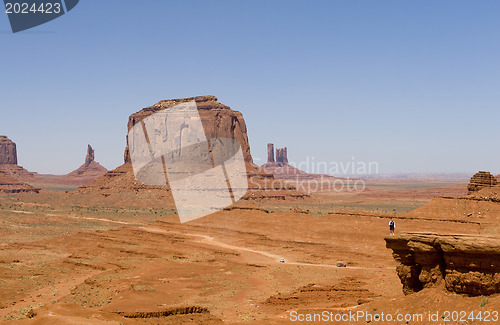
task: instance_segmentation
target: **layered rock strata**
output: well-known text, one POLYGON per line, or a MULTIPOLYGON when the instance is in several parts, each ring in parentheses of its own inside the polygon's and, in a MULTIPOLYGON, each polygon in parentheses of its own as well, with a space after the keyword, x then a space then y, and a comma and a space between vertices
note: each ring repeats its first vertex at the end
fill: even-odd
POLYGON ((20 193, 33 192, 38 193, 41 189, 28 184, 20 181, 10 175, 6 172, 0 169, 0 193, 9 194, 20 193))
MULTIPOLYGON (((250 148, 248 140, 246 125, 241 113, 233 110, 229 107, 218 102, 216 96, 198 96, 188 98, 163 100, 152 106, 145 108, 138 112, 130 115, 127 126, 128 130, 148 116, 165 109, 172 107, 176 105, 193 101, 196 102, 199 114, 205 133, 207 139, 214 138, 228 138, 237 140, 241 146, 244 158, 247 163, 253 163, 250 152, 250 148)), ((127 140, 127 146, 125 150, 124 157, 125 164, 131 162, 129 153, 128 138, 127 140)))
POLYGON ((473 296, 500 293, 500 241, 499 237, 476 235, 443 235, 428 233, 410 233, 397 236, 385 237, 386 247, 393 250, 393 256, 400 264, 397 268, 397 272, 403 286, 403 293, 408 294, 420 291, 424 288, 434 287, 443 284, 447 291, 473 296))
POLYGON ((490 173, 485 171, 480 171, 474 175, 473 176, 470 180, 469 184, 468 185, 468 190, 469 194, 480 190, 486 187, 491 187, 497 185, 497 178, 490 173))

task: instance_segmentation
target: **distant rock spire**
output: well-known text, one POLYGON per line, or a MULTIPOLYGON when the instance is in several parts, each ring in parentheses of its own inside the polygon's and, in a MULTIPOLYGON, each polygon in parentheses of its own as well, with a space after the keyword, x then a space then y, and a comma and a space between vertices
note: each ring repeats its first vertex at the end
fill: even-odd
POLYGON ((284 166, 290 164, 288 163, 287 152, 287 147, 283 147, 285 148, 277 148, 276 151, 276 161, 280 166, 284 166))
POLYGON ((274 153, 274 144, 270 143, 268 143, 267 146, 268 154, 268 158, 267 163, 273 163, 275 162, 274 153))
POLYGON ((94 151, 90 144, 88 145, 87 154, 85 160, 85 165, 89 165, 93 162, 95 158, 94 155, 94 151))

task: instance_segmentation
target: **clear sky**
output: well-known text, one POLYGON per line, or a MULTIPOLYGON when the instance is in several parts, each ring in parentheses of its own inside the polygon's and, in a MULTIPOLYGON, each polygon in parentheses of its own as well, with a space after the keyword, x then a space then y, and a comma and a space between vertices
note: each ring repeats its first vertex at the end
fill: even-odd
POLYGON ((500 173, 500 35, 500 1, 466 1, 456 0, 424 1, 348 0, 340 1, 242 0, 164 1, 83 0, 71 12, 49 23, 24 32, 12 34, 6 13, 0 12, 0 131, 17 143, 20 164, 31 171, 60 174, 69 172, 83 163, 87 143, 96 149, 96 160, 109 169, 119 166, 123 160, 128 115, 164 99, 211 94, 245 116, 253 159, 261 165, 266 157, 266 143, 273 142, 277 147, 288 146, 288 159, 297 163, 313 157, 317 161, 344 163, 351 161, 378 162, 380 173, 417 172, 472 172, 484 170, 500 173))

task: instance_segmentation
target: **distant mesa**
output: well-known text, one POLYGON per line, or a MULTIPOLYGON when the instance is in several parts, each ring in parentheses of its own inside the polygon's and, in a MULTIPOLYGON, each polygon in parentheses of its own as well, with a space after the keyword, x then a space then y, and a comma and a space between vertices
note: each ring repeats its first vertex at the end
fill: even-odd
POLYGON ((490 173, 485 171, 480 171, 474 175, 473 176, 470 180, 469 184, 468 185, 468 190, 469 194, 480 190, 486 187, 491 187, 497 185, 497 178, 490 173))
POLYGON ((94 151, 90 145, 88 145, 85 163, 76 170, 66 175, 61 175, 39 174, 35 172, 31 172, 18 165, 16 144, 5 136, 0 136, 0 170, 2 173, 2 183, 0 192, 7 193, 32 192, 38 193, 41 188, 46 189, 51 189, 55 187, 62 187, 73 190, 79 186, 87 184, 98 178, 106 173, 108 170, 95 161, 95 155, 94 151))
POLYGON ((287 147, 279 148, 274 149, 274 144, 268 143, 267 147, 268 155, 268 161, 260 167, 265 173, 273 175, 277 179, 287 180, 291 181, 306 180, 320 179, 327 180, 333 180, 339 178, 324 174, 314 174, 308 173, 297 168, 289 164, 288 155, 288 151, 287 147), (276 159, 274 158, 276 153, 276 159))
POLYGON ((275 162, 274 155, 274 144, 270 143, 267 145, 268 155, 268 159, 267 164, 269 167, 273 166, 277 166, 282 167, 289 164, 288 162, 287 151, 287 147, 281 148, 277 148, 276 151, 276 160, 275 162))
POLYGON ((32 192, 39 193, 40 188, 32 186, 21 180, 21 176, 27 177, 32 177, 33 175, 20 166, 17 165, 17 153, 16 144, 7 137, 5 136, 0 136, 0 193, 15 193, 32 192))
POLYGON ((494 176, 490 172, 480 171, 471 178, 468 187, 468 195, 457 197, 436 197, 426 204, 416 209, 403 214, 404 217, 413 218, 430 218, 438 220, 455 220, 458 222, 474 222, 481 223, 482 227, 486 228, 491 227, 496 227, 500 220, 500 185, 494 176))

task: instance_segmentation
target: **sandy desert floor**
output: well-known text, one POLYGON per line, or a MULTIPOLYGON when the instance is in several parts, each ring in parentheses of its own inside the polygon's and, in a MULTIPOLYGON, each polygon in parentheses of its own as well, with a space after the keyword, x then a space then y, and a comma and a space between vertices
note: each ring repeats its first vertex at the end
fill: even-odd
MULTIPOLYGON (((0 322, 28 324, 194 324, 245 323, 272 324, 291 323, 297 313, 303 315, 326 312, 338 315, 359 312, 375 314, 423 314, 423 321, 410 320, 407 324, 492 324, 496 322, 445 322, 442 317, 436 322, 428 322, 429 314, 447 311, 500 311, 500 296, 470 297, 450 293, 441 288, 426 289, 405 297, 395 269, 397 264, 385 244, 389 218, 396 218, 396 232, 423 231, 450 233, 476 234, 482 231, 478 223, 442 219, 438 220, 410 218, 402 214, 426 203, 435 195, 451 196, 464 194, 465 184, 434 182, 371 182, 369 191, 361 193, 316 193, 312 202, 240 202, 234 207, 188 223, 180 224, 174 210, 168 208, 120 207, 113 204, 97 206, 86 205, 62 192, 43 191, 39 194, 10 195, 0 196, 0 322), (346 263, 347 267, 337 267, 338 262, 346 263)), ((367 319, 355 321, 330 321, 331 324, 367 324, 367 319)), ((378 323, 399 323, 374 321, 378 323)))

